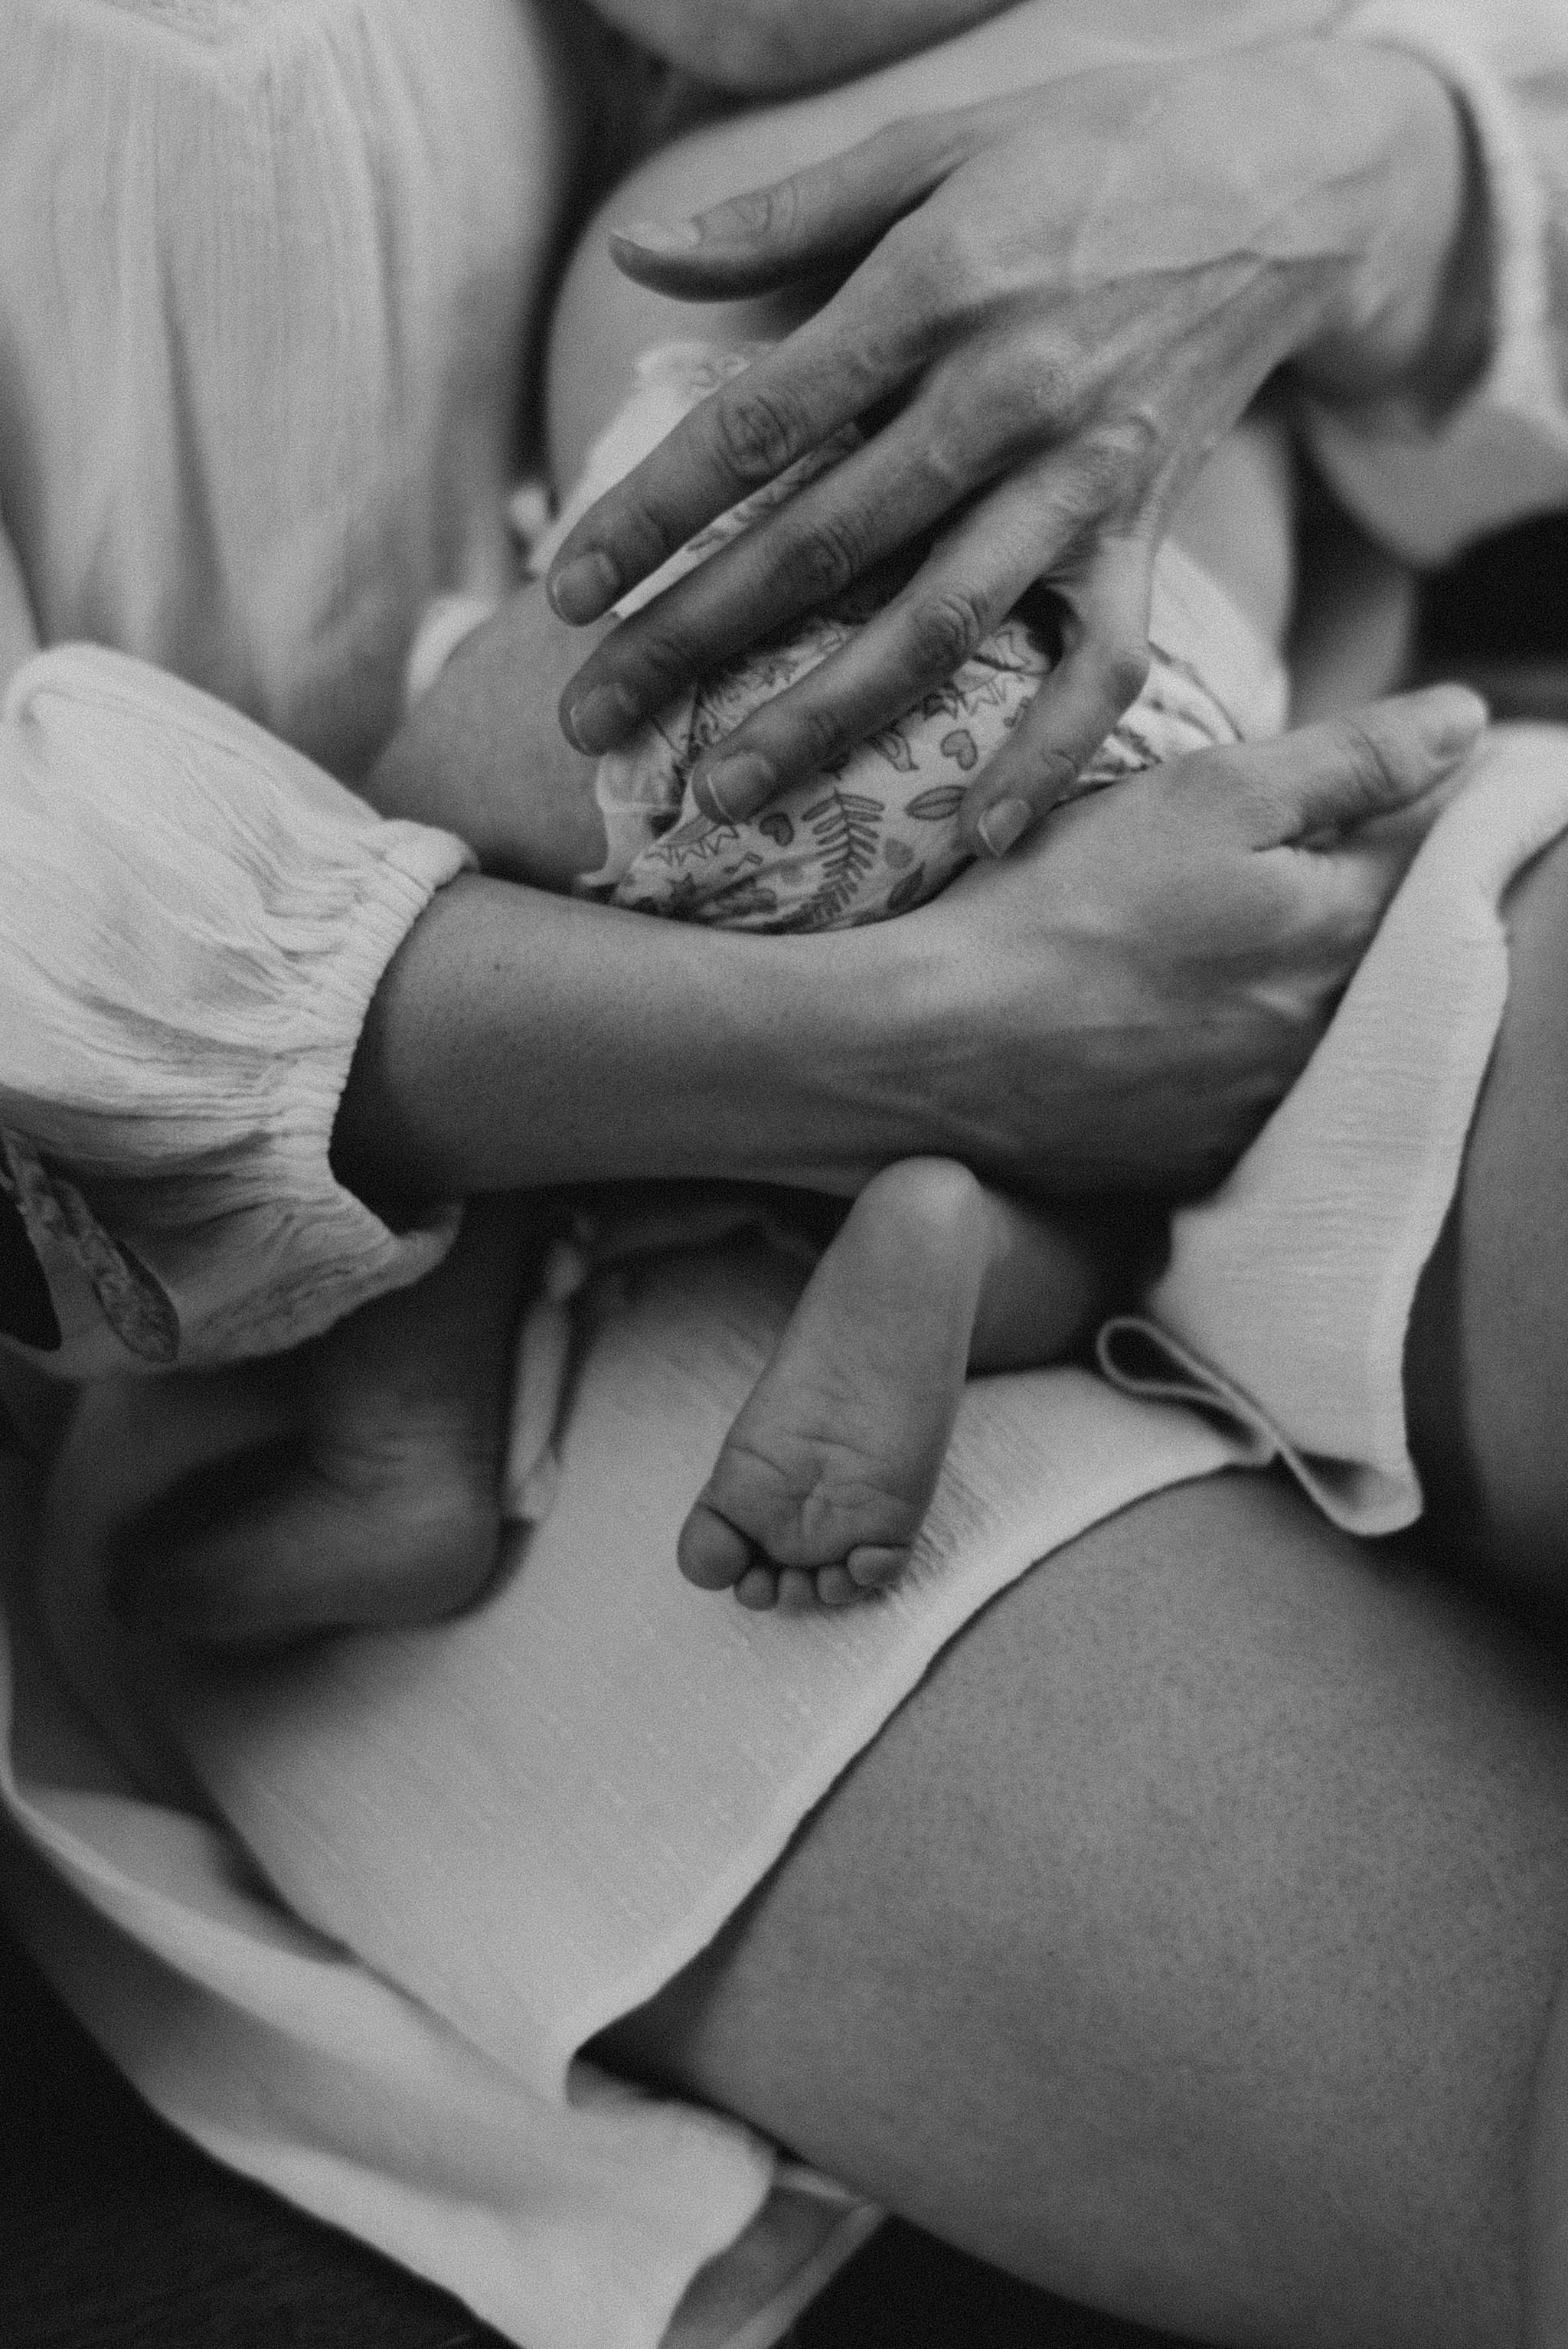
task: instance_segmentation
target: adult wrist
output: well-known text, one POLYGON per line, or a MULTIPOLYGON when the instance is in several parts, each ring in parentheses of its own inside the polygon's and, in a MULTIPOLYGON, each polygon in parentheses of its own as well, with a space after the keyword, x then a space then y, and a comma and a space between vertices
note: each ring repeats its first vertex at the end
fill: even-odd
POLYGON ((1359 99, 1377 108, 1380 154, 1364 186, 1364 233, 1325 324, 1296 354, 1292 371, 1314 396, 1327 402, 1389 413, 1415 429, 1434 424, 1479 380, 1488 359, 1491 308, 1490 236, 1485 178, 1464 105, 1434 64, 1409 51, 1347 41, 1326 43, 1340 76, 1357 82, 1359 99))
POLYGON ((801 938, 743 936, 634 916, 470 875, 438 892, 393 958, 371 1004, 339 1109, 332 1152, 338 1178, 389 1218, 433 1196, 596 1181, 716 1178, 804 1185, 846 1193, 924 1134, 906 1050, 911 1030, 895 957, 876 954, 886 935, 801 938))

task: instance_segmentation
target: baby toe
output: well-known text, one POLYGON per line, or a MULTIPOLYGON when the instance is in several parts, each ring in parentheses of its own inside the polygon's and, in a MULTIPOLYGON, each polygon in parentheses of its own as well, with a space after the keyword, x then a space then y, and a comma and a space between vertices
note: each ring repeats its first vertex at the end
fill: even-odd
POLYGON ((861 1545, 851 1550, 845 1562, 849 1577, 861 1593, 887 1587, 898 1578, 906 1566, 909 1554, 907 1548, 870 1545, 861 1545))
POLYGON ((786 1566, 779 1570, 778 1577, 778 1600, 781 1608, 793 1611, 802 1611, 814 1608, 817 1602, 816 1575, 813 1571, 796 1566, 786 1566))
POLYGON ((778 1577, 771 1568, 759 1563, 753 1563, 742 1574, 735 1585, 735 1596, 741 1605, 754 1611, 767 1611, 777 1604, 779 1596, 778 1577))
POLYGON ((700 1500, 691 1508, 677 1541, 677 1562, 683 1577, 701 1589, 718 1590, 737 1586, 753 1559, 753 1547, 747 1537, 719 1514, 700 1500))

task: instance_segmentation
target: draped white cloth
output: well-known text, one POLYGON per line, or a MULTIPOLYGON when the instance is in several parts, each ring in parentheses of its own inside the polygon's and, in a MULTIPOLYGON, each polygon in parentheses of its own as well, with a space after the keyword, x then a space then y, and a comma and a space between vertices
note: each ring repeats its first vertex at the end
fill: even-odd
MULTIPOLYGON (((17 560, 0 575, 0 660, 21 668, 0 725, 0 1105, 9 1186, 60 1260, 64 1367, 202 1358, 285 1342, 428 1261, 444 1231, 392 1236, 335 1186, 325 1159, 331 1109, 379 968, 463 852, 443 833, 379 824, 337 790, 386 732, 416 614, 433 591, 495 592, 512 425, 557 222, 549 194, 571 134, 551 10, 507 0, 9 0, 0 88, 0 511, 17 560)), ((783 1636, 681 1589, 656 1556, 785 1301, 777 1265, 731 1250, 606 1318, 586 1366, 556 1515, 491 1611, 427 1640, 348 1643, 216 1709, 195 1681, 139 1702, 94 1595, 95 1538, 113 1502, 223 1433, 145 1381, 101 1389, 77 1418, 47 1506, 30 1471, 8 1475, 0 1776, 9 1905, 57 1982, 151 2100, 221 2156, 449 2285, 528 2349, 651 2349, 672 2323, 684 2349, 769 2340, 869 2220, 733 2123, 636 2096, 572 2059, 578 2043, 696 1949, 965 1615, 1040 1554, 1140 1492, 1258 1454, 1260 1424, 1311 1450, 1263 1362, 1230 1360, 1225 1332, 1170 1316, 1189 1357, 1228 1376, 1246 1408, 1219 1418, 1121 1396, 1070 1372, 991 1382, 972 1396, 917 1573, 897 1604, 783 1636), (724 1806, 701 1810, 688 1738, 694 1688, 753 1707, 724 1806), (609 1705, 617 1741, 563 1767, 542 1689, 570 1711, 609 1705), (28 1595, 44 1555, 46 1621, 28 1595)), ((1552 0, 1368 14, 1360 31, 1423 47, 1462 91, 1480 134, 1495 233, 1493 361, 1472 398, 1423 445, 1399 419, 1339 416, 1314 425, 1346 491, 1384 529, 1432 546, 1568 491, 1568 34, 1552 0)), ((1561 745, 1532 736, 1496 788, 1554 804, 1561 745)), ((1423 1218, 1452 1173, 1451 1133, 1421 1153, 1423 1218)), ((1468 1051, 1495 1012, 1496 952, 1480 957, 1468 1051)))

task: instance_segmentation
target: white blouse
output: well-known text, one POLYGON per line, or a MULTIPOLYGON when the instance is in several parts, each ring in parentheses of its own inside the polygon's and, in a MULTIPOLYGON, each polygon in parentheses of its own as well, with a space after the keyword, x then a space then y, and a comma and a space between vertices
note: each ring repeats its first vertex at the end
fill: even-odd
MULTIPOLYGON (((330 778, 359 769, 393 721, 400 665, 421 604, 436 589, 494 592, 505 576, 501 514, 524 360, 558 227, 549 199, 567 132, 550 7, 533 0, 5 0, 0 112, 0 508, 19 563, 1 572, 0 893, 0 1308, 65 1371, 202 1361, 289 1344, 434 1259, 447 1227, 393 1235, 334 1182, 326 1155, 333 1114, 368 999, 397 941, 466 853, 444 833, 380 822, 330 778)), ((830 2201, 736 2123, 645 2099, 581 2067, 564 2096, 538 2094, 454 2026, 266 1899, 222 1829, 130 1784, 16 1606, 0 1619, 0 1878, 49 1973, 150 2098, 219 2156, 457 2289, 519 2339, 560 2349, 653 2349, 671 2317, 683 2349, 771 2340, 863 2220, 830 2201)), ((1325 17, 1439 56, 1478 121, 1496 226, 1497 337, 1488 378, 1436 441, 1386 416, 1320 419, 1340 481, 1375 523, 1435 548, 1523 508, 1568 499, 1568 31, 1560 0, 1418 0, 1363 16, 1325 0, 1325 17)), ((0 1461, 0 1566, 36 1545, 30 1489, 0 1461)), ((994 1526, 975 1516, 987 1574, 1006 1567, 994 1526)), ((531 1605, 549 1584, 514 1578, 531 1605)))
MULTIPOLYGON (((328 776, 361 770, 396 719, 402 659, 424 600, 443 587, 496 592, 507 577, 503 514, 527 342, 559 223, 545 191, 565 177, 559 56, 541 10, 489 0, 7 0, 0 88, 0 508, 44 654, 14 675, 0 730, 0 1321, 39 1363, 71 1374, 193 1363, 287 1347, 436 1260, 455 1218, 396 1235, 335 1182, 326 1157, 336 1104, 371 993, 428 895, 468 861, 460 843, 434 829, 381 822, 328 776)), ((27 620, 0 595, 0 680, 27 620)))
MULTIPOLYGON (((361 770, 394 722, 401 663, 420 605, 438 588, 494 593, 507 575, 501 514, 528 344, 554 240, 567 138, 555 11, 497 0, 8 0, 0 97, 0 511, 44 658, 16 674, 0 718, 0 1328, 35 1361, 70 1374, 201 1362, 288 1346, 436 1259, 454 1219, 395 1235, 335 1183, 326 1158, 334 1112, 369 997, 400 937, 466 854, 443 833, 376 820, 327 778, 361 770)), ((1342 492, 1396 544, 1432 555, 1496 520, 1568 497, 1568 113, 1560 0, 1377 0, 1355 9, 1326 0, 1324 21, 1423 50, 1464 90, 1480 139, 1494 215, 1497 342, 1486 381, 1437 437, 1396 416, 1317 415, 1311 427, 1342 492)), ((24 650, 29 615, 0 563, 0 677, 24 650)))

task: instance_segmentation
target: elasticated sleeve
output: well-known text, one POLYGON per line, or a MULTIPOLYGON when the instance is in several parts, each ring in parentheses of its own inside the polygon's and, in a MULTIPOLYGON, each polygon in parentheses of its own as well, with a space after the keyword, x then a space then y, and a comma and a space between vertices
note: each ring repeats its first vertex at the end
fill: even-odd
POLYGON ((1560 0, 1369 0, 1338 20, 1340 36, 1405 48, 1431 63, 1464 105, 1482 179, 1491 318, 1489 358, 1479 383, 1437 426, 1390 403, 1365 409, 1313 403, 1304 409, 1305 426, 1326 475, 1350 509, 1392 550, 1419 564, 1446 560, 1470 540, 1519 518, 1568 504, 1568 17, 1560 0))
POLYGON ((328 1158, 335 1115, 366 1009, 387 964, 435 891, 471 861, 461 842, 438 829, 383 820, 311 762, 214 698, 150 666, 97 647, 67 646, 35 657, 13 678, 0 722, 0 1324, 32 1360, 69 1375, 201 1365, 282 1350, 317 1333, 360 1302, 416 1278, 440 1257, 457 1226, 455 1206, 394 1231, 335 1180, 328 1158))

